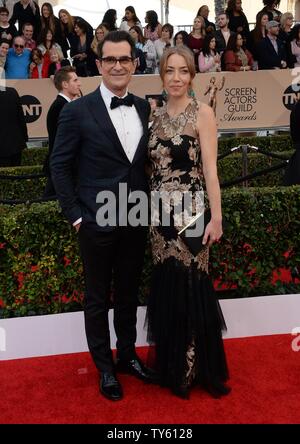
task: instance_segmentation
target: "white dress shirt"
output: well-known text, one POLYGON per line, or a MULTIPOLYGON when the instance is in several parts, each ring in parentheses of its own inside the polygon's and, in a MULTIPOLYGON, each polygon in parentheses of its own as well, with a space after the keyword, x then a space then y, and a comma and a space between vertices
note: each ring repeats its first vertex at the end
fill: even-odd
MULTIPOLYGON (((100 87, 100 91, 106 107, 110 118, 115 128, 122 146, 130 162, 132 162, 138 145, 143 133, 142 123, 135 107, 135 106, 130 107, 122 105, 112 110, 110 107, 111 103, 111 99, 115 96, 102 82, 100 87)), ((122 97, 123 98, 127 96, 128 92, 122 97)))
POLYGON ((71 99, 67 96, 60 92, 58 95, 62 97, 69 103, 73 100, 71 99))
MULTIPOLYGON (((102 82, 100 86, 100 91, 109 115, 125 153, 131 163, 133 159, 140 140, 143 134, 143 128, 141 120, 134 105, 130 107, 128 106, 122 105, 112 110, 110 107, 112 98, 115 96, 102 82)), ((73 223, 73 227, 82 221, 82 217, 73 223)), ((127 97, 128 92, 126 90, 126 94, 121 98, 127 97)))

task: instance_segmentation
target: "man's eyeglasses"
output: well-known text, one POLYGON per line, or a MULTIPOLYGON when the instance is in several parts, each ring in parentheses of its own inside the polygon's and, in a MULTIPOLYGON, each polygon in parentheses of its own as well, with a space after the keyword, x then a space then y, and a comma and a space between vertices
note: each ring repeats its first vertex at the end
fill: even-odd
POLYGON ((16 48, 20 48, 23 49, 24 47, 24 45, 14 44, 15 49, 16 48))
POLYGON ((100 58, 101 62, 111 68, 115 66, 118 61, 123 67, 127 67, 132 63, 134 59, 133 58, 128 56, 123 56, 118 58, 111 56, 107 56, 109 57, 100 58))

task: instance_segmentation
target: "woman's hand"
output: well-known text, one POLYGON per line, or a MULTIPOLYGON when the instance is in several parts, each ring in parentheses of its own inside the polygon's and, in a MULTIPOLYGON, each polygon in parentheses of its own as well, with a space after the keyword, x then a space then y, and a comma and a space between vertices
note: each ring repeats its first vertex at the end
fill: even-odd
POLYGON ((222 220, 217 220, 211 219, 206 228, 203 240, 203 245, 207 245, 206 244, 209 238, 209 242, 208 244, 210 247, 213 243, 218 242, 221 237, 223 233, 222 226, 222 220))
POLYGON ((157 104, 157 100, 153 99, 155 98, 150 98, 149 101, 151 109, 151 111, 152 111, 156 110, 158 106, 157 104))

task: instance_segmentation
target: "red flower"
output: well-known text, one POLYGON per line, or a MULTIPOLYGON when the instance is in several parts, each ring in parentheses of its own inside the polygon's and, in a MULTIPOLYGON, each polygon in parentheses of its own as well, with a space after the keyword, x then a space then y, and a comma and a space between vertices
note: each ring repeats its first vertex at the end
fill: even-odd
POLYGON ((0 308, 4 308, 5 306, 5 304, 3 300, 1 298, 0 301, 0 308))
POLYGON ((15 304, 18 306, 24 305, 25 300, 23 299, 25 298, 16 298, 15 300, 15 304))
POLYGON ((4 243, 0 243, 0 249, 4 249, 4 248, 6 244, 5 241, 4 243))
POLYGON ((65 256, 64 257, 64 265, 65 267, 71 264, 71 260, 69 259, 65 256))
POLYGON ((243 247, 246 251, 247 253, 252 251, 252 246, 250 244, 246 243, 243 245, 243 247))
POLYGON ((62 295, 61 300, 63 303, 69 303, 70 299, 70 297, 69 299, 66 295, 62 295))
POLYGON ((19 283, 18 288, 19 291, 23 286, 24 278, 24 274, 23 272, 19 272, 17 275, 18 285, 19 283))
POLYGON ((36 272, 39 268, 39 266, 37 265, 33 265, 32 267, 31 265, 31 270, 32 272, 36 272))

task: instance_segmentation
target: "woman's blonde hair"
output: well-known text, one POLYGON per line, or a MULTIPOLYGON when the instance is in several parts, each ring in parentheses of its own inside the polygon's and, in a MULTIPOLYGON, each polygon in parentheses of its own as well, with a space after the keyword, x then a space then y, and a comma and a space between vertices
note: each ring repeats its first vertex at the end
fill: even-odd
MULTIPOLYGON (((201 36, 204 38, 206 34, 205 27, 205 22, 203 17, 198 15, 194 18, 194 22, 197 18, 201 23, 202 24, 201 28, 201 36)), ((193 21, 192 30, 190 34, 192 35, 194 32, 195 31, 194 27, 194 23, 193 21)))
POLYGON ((60 63, 64 58, 62 52, 57 49, 57 47, 53 46, 52 47, 49 51, 50 58, 53 53, 57 54, 59 61, 60 63))
POLYGON ((286 24, 287 19, 292 19, 293 21, 294 17, 293 14, 290 12, 285 12, 287 13, 283 13, 280 19, 280 22, 281 28, 284 28, 286 24))
POLYGON ((67 27, 69 33, 73 32, 74 28, 74 19, 69 12, 65 9, 60 9, 58 15, 59 18, 61 23, 61 28, 64 35, 64 26, 60 18, 60 16, 62 13, 67 15, 68 16, 68 20, 67 27))
POLYGON ((166 72, 167 64, 168 60, 171 55, 176 54, 183 57, 185 60, 190 74, 192 79, 195 77, 196 73, 194 56, 190 49, 186 47, 176 46, 165 50, 160 61, 160 66, 159 70, 161 79, 163 80, 166 72))

